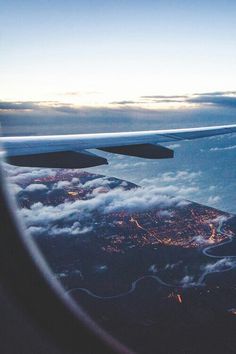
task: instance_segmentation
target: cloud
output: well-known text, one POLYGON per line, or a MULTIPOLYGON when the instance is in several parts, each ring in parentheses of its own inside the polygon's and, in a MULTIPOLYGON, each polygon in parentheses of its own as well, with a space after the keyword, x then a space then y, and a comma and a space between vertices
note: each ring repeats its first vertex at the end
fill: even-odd
POLYGON ((202 271, 202 273, 198 281, 197 285, 201 285, 204 284, 204 279, 205 281, 206 276, 212 273, 216 273, 221 272, 228 271, 236 267, 236 261, 231 257, 225 257, 218 260, 214 263, 210 263, 201 267, 202 271))
POLYGON ((9 189, 16 195, 22 191, 23 191, 23 187, 22 189, 18 184, 13 183, 9 183, 9 189))
POLYGON ((47 232, 47 228, 46 227, 38 226, 32 226, 28 227, 28 229, 29 233, 33 236, 37 236, 42 234, 46 232, 47 232))
POLYGON ((199 245, 205 244, 208 243, 208 240, 201 235, 196 235, 198 236, 194 236, 192 239, 192 241, 193 241, 199 245))
POLYGON ((219 223, 223 223, 229 220, 229 218, 230 220, 232 216, 231 215, 229 216, 224 215, 220 215, 214 219, 211 220, 211 222, 219 224, 219 223))
POLYGON ((23 183, 28 180, 33 180, 45 177, 53 177, 56 175, 56 171, 52 169, 48 169, 44 168, 45 169, 38 168, 18 167, 7 164, 5 164, 5 170, 10 182, 13 183, 19 184, 23 183))
POLYGON ((212 186, 209 186, 208 190, 209 188, 209 191, 212 191, 216 189, 216 186, 214 185, 210 185, 212 186))
POLYGON ((178 207, 182 206, 182 199, 179 197, 171 197, 166 194, 167 190, 163 191, 163 190, 159 188, 148 187, 146 188, 138 188, 126 191, 122 191, 118 189, 106 194, 102 196, 102 203, 104 206, 104 212, 111 212, 125 210, 130 211, 141 211, 146 209, 155 208, 161 208, 163 209, 173 207, 178 207))
POLYGON ((96 274, 97 273, 103 273, 107 271, 108 270, 108 266, 104 264, 100 265, 95 266, 94 270, 96 274))
POLYGON ((147 187, 152 187, 161 194, 165 194, 178 196, 186 199, 190 199, 200 192, 200 189, 197 183, 202 174, 201 171, 193 172, 195 171, 188 171, 182 170, 184 171, 170 172, 165 172, 161 174, 156 177, 148 179, 146 178, 140 181, 140 185, 147 187))
POLYGON ((184 103, 186 107, 193 104, 206 105, 218 106, 232 108, 236 108, 236 91, 219 91, 217 92, 202 93, 198 93, 191 95, 149 95, 141 96, 136 100, 127 100, 112 102, 112 104, 122 105, 126 106, 127 105, 134 105, 166 103, 184 103))
POLYGON ((116 101, 110 103, 113 105, 127 105, 140 103, 140 101, 122 100, 124 101, 116 101))
POLYGON ((142 167, 147 165, 147 162, 141 161, 143 162, 139 161, 141 162, 132 163, 132 165, 130 166, 135 167, 142 167))
POLYGON ((180 187, 179 186, 169 185, 170 186, 155 187, 155 189, 158 193, 163 194, 175 195, 177 194, 182 196, 186 196, 192 193, 195 193, 199 191, 199 188, 194 186, 195 187, 188 187, 184 186, 180 187))
POLYGON ((158 213, 159 216, 162 217, 171 218, 173 216, 173 212, 172 212, 168 210, 160 210, 158 213))
POLYGON ((202 95, 188 99, 187 102, 190 103, 208 104, 218 106, 232 108, 236 108, 236 96, 228 96, 221 94, 223 95, 218 94, 214 95, 215 94, 212 94, 208 95, 202 95))
MULTIPOLYGON (((51 236, 66 234, 71 235, 77 235, 93 231, 95 215, 104 215, 113 212, 119 212, 123 210, 130 213, 139 212, 150 209, 155 208, 161 209, 165 216, 171 216, 170 212, 165 210, 169 208, 184 207, 190 203, 179 197, 171 197, 165 194, 160 194, 160 190, 152 187, 147 188, 137 188, 130 190, 125 190, 122 188, 118 188, 110 190, 105 193, 101 193, 95 188, 91 194, 89 199, 84 200, 66 201, 57 205, 44 205, 40 202, 35 203, 28 208, 24 208, 20 211, 25 221, 26 225, 32 233, 37 234, 45 233, 51 236)), ((29 185, 29 190, 34 190, 37 185, 29 185)))
POLYGON ((196 93, 193 95, 200 96, 216 96, 231 95, 236 95, 236 91, 216 91, 214 92, 200 93, 196 93))
POLYGON ((83 227, 79 222, 75 222, 70 226, 65 226, 65 227, 57 225, 52 226, 50 225, 36 226, 32 226, 28 227, 28 229, 29 233, 33 236, 38 236, 43 234, 49 236, 56 236, 65 235, 69 236, 80 235, 85 234, 92 231, 93 230, 92 226, 88 227, 83 227))
POLYGON ((65 181, 61 180, 63 181, 59 181, 55 183, 54 184, 52 188, 53 189, 64 189, 70 187, 71 187, 72 183, 69 181, 65 181))
POLYGON ((143 167, 147 165, 147 163, 143 161, 132 163, 132 161, 125 163, 119 163, 113 164, 111 165, 112 169, 119 169, 117 170, 124 169, 140 167, 143 167))
POLYGON ((58 224, 60 222, 65 222, 66 224, 70 224, 80 220, 79 211, 73 203, 66 203, 60 204, 56 206, 48 205, 50 206, 44 205, 40 201, 34 204, 29 208, 23 208, 20 212, 23 217, 27 227, 35 226, 38 227, 51 227, 58 224))
POLYGON ((236 91, 216 91, 218 92, 201 93, 197 93, 191 96, 189 95, 171 95, 167 96, 161 95, 149 95, 140 97, 140 103, 144 99, 150 103, 184 103, 187 105, 194 104, 211 105, 224 107, 235 108, 236 106, 236 91))
POLYGON ((79 107, 74 106, 71 104, 58 104, 53 107, 51 107, 51 110, 54 110, 58 112, 71 114, 72 113, 74 114, 75 113, 77 114, 81 109, 77 108, 79 107))
POLYGON ((48 190, 47 186, 43 184, 37 183, 39 184, 31 184, 27 186, 24 190, 26 192, 33 192, 44 191, 48 190))
POLYGON ((156 274, 158 271, 157 265, 156 264, 152 264, 148 269, 149 272, 153 274, 156 274))
POLYGON ((236 266, 236 261, 233 261, 232 258, 226 257, 219 260, 214 263, 208 264, 204 267, 204 271, 208 274, 214 272, 219 272, 230 269, 236 266))
POLYGON ((175 263, 170 264, 166 264, 165 269, 168 270, 168 269, 171 270, 176 269, 174 268, 182 267, 183 261, 181 260, 175 263))
MULTIPOLYGON (((100 123, 102 122, 107 123, 106 119, 112 120, 119 125, 119 129, 122 129, 121 124, 127 125, 127 122, 134 124, 133 119, 145 118, 145 120, 154 120, 155 122, 166 117, 172 118, 175 116, 183 120, 183 114, 186 114, 187 121, 191 120, 191 116, 198 113, 204 114, 204 112, 196 111, 197 108, 192 106, 197 104, 199 109, 208 108, 207 112, 209 117, 209 107, 236 108, 236 92, 232 91, 226 91, 224 92, 218 92, 200 93, 192 95, 147 95, 138 97, 134 100, 127 99, 111 102, 99 107, 91 106, 79 106, 75 104, 56 101, 0 101, 0 114, 3 127, 11 127, 11 118, 22 116, 22 121, 15 122, 15 126, 22 125, 23 122, 36 117, 38 121, 47 117, 47 126, 50 119, 57 122, 61 119, 66 117, 71 119, 76 117, 78 125, 78 119, 84 119, 89 118, 95 120, 100 123), (176 104, 176 108, 181 103, 181 109, 168 108, 170 103, 176 104), (166 103, 165 109, 158 109, 158 103, 166 103)), ((68 95, 73 96, 80 94, 79 92, 69 92, 68 95)), ((112 124, 112 130, 119 130, 112 124)), ((213 109, 212 114, 216 114, 213 109)), ((96 128, 92 124, 93 130, 96 128)))
POLYGON ((180 284, 184 287, 191 287, 195 285, 197 284, 193 281, 194 279, 194 277, 192 276, 186 275, 181 279, 180 284))
POLYGON ((221 199, 221 197, 219 196, 210 196, 207 201, 208 204, 213 205, 217 205, 218 203, 221 199))
POLYGON ((34 102, 8 102, 0 101, 0 111, 3 110, 3 111, 6 110, 34 110, 39 108, 38 104, 34 102))
POLYGON ((131 167, 130 163, 115 163, 117 164, 113 164, 112 167, 114 169, 120 170, 121 169, 126 169, 131 167))
POLYGON ((60 227, 56 225, 51 228, 48 231, 47 229, 47 233, 49 236, 53 235, 51 236, 66 235, 64 234, 71 235, 78 235, 85 234, 92 231, 94 227, 90 226, 84 226, 84 227, 78 222, 74 222, 71 226, 65 227, 60 227))
POLYGON ((187 100, 188 96, 186 95, 171 95, 167 96, 163 95, 148 95, 144 96, 140 96, 137 100, 128 100, 114 101, 109 104, 114 105, 125 105, 123 106, 130 105, 135 105, 155 103, 155 104, 160 103, 179 103, 184 102, 187 100))
POLYGON ((83 188, 90 188, 88 189, 99 187, 106 187, 113 183, 114 182, 107 177, 100 177, 88 181, 83 184, 83 188))
POLYGON ((111 104, 118 105, 134 105, 152 103, 178 103, 186 101, 186 99, 189 97, 186 95, 148 95, 144 96, 140 96, 137 100, 124 100, 111 102, 111 104))
POLYGON ((223 151, 232 150, 236 149, 236 145, 231 145, 233 146, 222 147, 218 147, 210 148, 210 151, 223 151))
POLYGON ((180 147, 182 145, 178 144, 170 144, 172 145, 167 145, 167 148, 171 149, 175 149, 180 147))
POLYGON ((153 103, 178 103, 185 102, 188 98, 188 96, 186 95, 145 95, 147 96, 142 96, 140 97, 141 101, 143 98, 146 102, 153 103))
POLYGON ((141 181, 142 184, 156 184, 156 185, 160 183, 170 183, 183 181, 184 182, 192 182, 196 179, 200 177, 202 174, 202 172, 201 171, 193 172, 185 170, 174 172, 165 172, 160 175, 157 177, 149 179, 146 178, 141 181))
MULTIPOLYGON (((215 96, 209 92, 208 96, 193 95, 191 96, 169 96, 151 95, 146 98, 138 97, 135 101, 128 98, 119 101, 124 104, 115 105, 111 103, 104 104, 104 106, 79 106, 75 104, 69 104, 57 101, 45 102, 1 102, 0 113, 0 121, 2 128, 2 132, 3 136, 61 134, 101 132, 109 132, 164 129, 168 129, 180 127, 189 127, 216 124, 229 124, 235 122, 234 107, 224 105, 220 105, 219 99, 221 96, 215 96), (213 104, 214 96, 218 100, 218 104, 213 104), (204 102, 201 103, 202 100, 211 100, 211 104, 204 102), (169 103, 161 105, 162 100, 169 103), (198 100, 198 102, 191 102, 191 100, 198 100), (160 108, 157 107, 160 102, 160 108), (150 98, 155 96, 158 98, 150 98)), ((232 101, 232 94, 224 93, 222 97, 229 96, 232 101)))
POLYGON ((171 98, 176 99, 186 98, 189 96, 185 95, 148 95, 144 96, 141 96, 141 98, 154 99, 152 98, 159 99, 173 99, 171 98))

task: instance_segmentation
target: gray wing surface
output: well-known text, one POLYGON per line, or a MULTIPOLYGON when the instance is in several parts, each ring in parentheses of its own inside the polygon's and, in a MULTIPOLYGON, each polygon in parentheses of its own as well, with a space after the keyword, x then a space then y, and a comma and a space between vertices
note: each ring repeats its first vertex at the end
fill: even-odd
POLYGON ((185 140, 189 140, 236 132, 236 124, 232 125, 216 126, 209 127, 178 129, 130 132, 88 134, 58 135, 44 136, 1 137, 0 140, 6 152, 6 157, 10 163, 21 166, 75 168, 90 167, 109 163, 106 159, 88 151, 90 149, 96 149, 118 154, 154 159, 172 158, 174 154, 173 150, 167 148, 159 144, 185 140))

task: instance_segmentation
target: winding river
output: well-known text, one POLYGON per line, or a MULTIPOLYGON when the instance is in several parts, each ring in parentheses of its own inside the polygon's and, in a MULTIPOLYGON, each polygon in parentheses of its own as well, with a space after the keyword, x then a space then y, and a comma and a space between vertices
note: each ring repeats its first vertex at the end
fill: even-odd
MULTIPOLYGON (((208 269, 206 268, 202 274, 199 278, 197 282, 187 284, 188 287, 204 286, 204 281, 207 275, 215 273, 224 272, 228 271, 236 267, 236 256, 224 256, 211 254, 210 251, 216 248, 232 242, 233 240, 232 235, 228 235, 222 232, 222 227, 225 220, 221 220, 218 225, 217 232, 229 238, 227 240, 218 244, 205 247, 202 252, 205 256, 216 259, 221 260, 225 259, 225 263, 224 262, 214 269, 213 267, 208 269), (222 269, 222 264, 224 265, 222 269), (226 268, 224 268, 225 264, 226 268)), ((173 288, 177 288, 186 287, 186 285, 180 284, 174 284, 168 283, 162 280, 159 276, 153 275, 146 275, 136 279, 136 280, 132 282, 130 287, 128 291, 116 295, 108 296, 100 296, 94 293, 86 288, 77 287, 70 289, 66 291, 69 295, 75 292, 80 291, 84 292, 93 297, 97 299, 107 300, 120 298, 128 295, 132 293, 136 288, 138 283, 146 279, 153 279, 163 286, 173 288)))

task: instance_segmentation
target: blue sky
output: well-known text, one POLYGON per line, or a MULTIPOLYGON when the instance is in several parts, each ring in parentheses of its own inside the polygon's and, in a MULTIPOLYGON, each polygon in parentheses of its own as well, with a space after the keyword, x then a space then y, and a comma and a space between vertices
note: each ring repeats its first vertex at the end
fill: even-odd
MULTIPOLYGON (((236 123, 236 20, 236 0, 217 1, 202 0, 150 1, 110 0, 104 1, 52 0, 44 1, 9 0, 2 1, 0 15, 0 121, 5 135, 25 135, 140 130, 236 123)), ((193 200, 235 212, 235 168, 235 137, 216 140, 207 140, 189 145, 185 143, 176 148, 176 158, 171 161, 147 162, 142 170, 138 167, 131 171, 120 167, 128 165, 132 167, 125 158, 108 166, 107 174, 130 179, 138 183, 146 177, 153 178, 160 173, 189 169, 196 174, 199 190, 188 197, 193 200)))
MULTIPOLYGON (((1 30, 0 48, 1 52, 0 70, 1 82, 0 94, 3 101, 54 101, 81 106, 106 106, 113 102, 128 100, 143 101, 139 98, 144 95, 175 95, 192 94, 198 92, 231 91, 235 89, 236 66, 236 27, 235 22, 236 2, 231 0, 221 1, 150 1, 111 1, 44 0, 40 1, 9 0, 2 3, 0 16, 1 30)), ((165 108, 169 103, 159 103, 158 107, 165 108)), ((153 104, 151 108, 157 108, 153 104)))

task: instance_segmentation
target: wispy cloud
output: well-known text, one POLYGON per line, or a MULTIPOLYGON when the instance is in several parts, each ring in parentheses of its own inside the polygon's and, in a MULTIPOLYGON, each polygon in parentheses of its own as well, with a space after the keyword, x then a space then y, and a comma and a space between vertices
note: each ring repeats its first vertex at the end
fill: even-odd
POLYGON ((182 145, 178 144, 171 144, 166 147, 170 149, 175 149, 180 147, 182 145))
POLYGON ((218 147, 210 148, 210 151, 223 151, 227 150, 225 151, 229 150, 233 150, 236 149, 236 145, 231 145, 233 146, 222 147, 218 147))
POLYGON ((221 197, 217 195, 215 196, 210 196, 208 199, 207 203, 212 206, 214 206, 218 204, 220 202, 221 198, 221 197))
POLYGON ((149 108, 153 106, 153 110, 159 106, 161 107, 166 106, 166 110, 171 105, 174 107, 176 104, 176 107, 184 105, 185 109, 192 107, 192 105, 205 106, 214 106, 232 108, 236 108, 236 91, 216 91, 218 92, 201 93, 197 93, 190 95, 147 95, 141 96, 135 100, 123 100, 119 101, 111 102, 111 104, 123 106, 149 106, 149 108))
POLYGON ((0 111, 3 110, 1 111, 11 110, 15 111, 22 110, 33 110, 40 109, 40 103, 36 102, 11 102, 5 101, 7 102, 1 101, 0 102, 0 111))
POLYGON ((141 96, 141 98, 150 99, 185 99, 189 97, 186 95, 147 95, 145 96, 141 96))
POLYGON ((113 105, 131 105, 143 103, 140 101, 124 100, 121 101, 114 101, 110 103, 113 105))
POLYGON ((192 171, 182 170, 184 171, 169 172, 165 172, 154 178, 146 178, 141 181, 142 184, 155 184, 157 185, 161 183, 166 183, 187 182, 191 182, 201 177, 202 173, 201 171, 192 171))
MULTIPOLYGON (((65 103, 58 101, 17 101, 13 102, 7 101, 0 101, 0 112, 8 110, 14 111, 27 110, 50 110, 69 114, 74 113, 78 113, 82 111, 96 111, 98 110, 104 112, 105 109, 116 110, 119 108, 113 106, 123 106, 131 111, 136 107, 144 110, 146 105, 154 104, 152 109, 157 109, 158 104, 166 103, 166 109, 168 109, 168 104, 174 103, 179 104, 179 103, 183 104, 184 103, 187 108, 188 104, 190 107, 194 104, 203 105, 212 105, 232 108, 236 107, 236 91, 227 91, 223 92, 219 92, 199 93, 191 95, 149 95, 141 96, 136 99, 126 99, 112 102, 99 106, 88 105, 86 106, 69 103, 65 103)), ((64 95, 72 96, 76 96, 80 95, 80 92, 69 92, 64 95)))
POLYGON ((196 96, 216 96, 231 95, 236 95, 236 91, 214 91, 216 92, 212 92, 198 93, 193 94, 196 96))
POLYGON ((215 95, 211 94, 207 95, 201 95, 191 98, 188 99, 187 102, 190 103, 207 104, 224 107, 235 108, 236 108, 236 96, 231 96, 223 94, 221 96, 219 93, 215 95))
POLYGON ((97 132, 122 131, 162 129, 198 126, 214 124, 229 124, 235 122, 235 112, 236 96, 231 92, 224 93, 216 92, 218 93, 201 94, 197 94, 189 96, 169 96, 153 95, 131 99, 127 98, 116 102, 113 102, 98 106, 89 105, 85 106, 57 101, 27 102, 14 102, 0 101, 0 121, 3 135, 33 135, 54 134, 61 134, 97 132))

